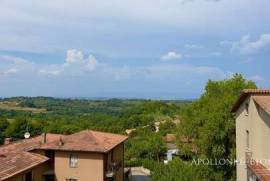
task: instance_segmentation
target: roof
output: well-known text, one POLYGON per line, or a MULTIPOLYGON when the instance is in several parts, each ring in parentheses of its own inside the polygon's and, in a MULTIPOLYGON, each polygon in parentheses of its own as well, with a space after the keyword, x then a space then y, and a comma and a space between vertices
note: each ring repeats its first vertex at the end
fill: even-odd
POLYGON ((253 160, 249 162, 248 163, 247 165, 250 170, 262 181, 270 181, 270 171, 265 167, 261 164, 253 160))
POLYGON ((104 152, 104 153, 109 151, 121 143, 125 141, 128 137, 126 136, 109 133, 100 132, 88 130, 86 130, 70 135, 61 138, 63 144, 59 144, 59 140, 45 144, 40 147, 40 149, 54 150, 73 151, 78 151, 97 152, 104 152))
POLYGON ((32 168, 42 163, 46 162, 49 158, 46 157, 38 154, 27 152, 22 152, 18 153, 10 153, 6 155, 2 154, 0 156, 0 180, 3 180, 11 177, 17 174, 32 168))
MULTIPOLYGON (((0 146, 0 154, 12 153, 16 152, 29 151, 33 150, 41 146, 42 136, 37 136, 32 138, 20 140, 13 142, 12 142, 9 144, 0 146)), ((54 141, 59 140, 60 137, 64 135, 56 134, 47 133, 46 136, 47 142, 51 142, 54 141)))
POLYGON ((176 140, 176 135, 174 134, 166 134, 164 137, 165 142, 169 143, 177 141, 176 140))
POLYGON ((71 135, 49 134, 51 133, 46 134, 46 144, 41 142, 43 138, 42 136, 33 137, 33 138, 16 141, 9 144, 0 146, 0 181, 32 168, 49 160, 49 158, 35 153, 29 152, 33 150, 40 149, 71 151, 104 152, 104 153, 112 149, 121 143, 125 141, 128 137, 126 136, 108 133, 86 130, 88 131, 82 131, 71 135), (59 145, 60 139, 63 144, 59 145))
POLYGON ((270 96, 253 96, 253 100, 267 113, 270 115, 270 96))
POLYGON ((236 102, 231 110, 231 112, 236 112, 243 102, 249 95, 254 95, 252 96, 259 95, 267 95, 269 94, 270 96, 270 89, 244 89, 241 94, 237 101, 236 102))

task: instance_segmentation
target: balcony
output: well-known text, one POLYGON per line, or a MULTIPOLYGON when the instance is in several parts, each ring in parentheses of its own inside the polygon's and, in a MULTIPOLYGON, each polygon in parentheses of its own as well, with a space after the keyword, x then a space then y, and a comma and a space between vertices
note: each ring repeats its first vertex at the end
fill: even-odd
POLYGON ((109 169, 105 172, 106 178, 113 178, 118 170, 119 170, 120 167, 121 169, 122 163, 120 162, 113 162, 109 165, 109 169))

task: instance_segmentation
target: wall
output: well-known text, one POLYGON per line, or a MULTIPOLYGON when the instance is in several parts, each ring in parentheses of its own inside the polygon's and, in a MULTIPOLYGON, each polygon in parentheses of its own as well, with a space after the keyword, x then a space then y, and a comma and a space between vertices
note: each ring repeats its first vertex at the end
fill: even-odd
POLYGON ((247 171, 246 166, 243 162, 245 161, 245 154, 248 150, 246 146, 246 132, 248 129, 251 138, 251 133, 250 126, 249 126, 251 121, 250 118, 250 113, 247 117, 245 109, 246 102, 250 104, 251 100, 250 97, 248 97, 239 108, 236 113, 236 156, 238 161, 237 166, 237 181, 246 181, 247 179, 247 171), (239 162, 240 160, 240 164, 239 162))
POLYGON ((71 152, 57 151, 55 153, 55 168, 56 180, 58 181, 62 181, 67 179, 65 178, 72 178, 77 179, 80 181, 102 181, 103 179, 103 154, 99 153, 76 152, 71 152), (78 155, 78 167, 76 168, 70 168, 69 166, 69 162, 70 154, 74 154, 78 155))
MULTIPOLYGON (((252 159, 262 161, 270 159, 270 144, 267 144, 267 142, 270 138, 270 116, 259 106, 254 102, 252 98, 249 97, 240 107, 236 113, 236 145, 237 145, 236 149, 237 161, 241 160, 243 162, 245 159, 245 152, 252 152, 252 159), (247 129, 249 132, 249 143, 250 147, 251 148, 247 149, 246 131, 247 129), (245 105, 247 103, 249 103, 249 114, 246 116, 245 105)), ((247 170, 245 164, 241 163, 237 165, 237 181, 247 181, 247 170)), ((270 170, 270 165, 267 161, 262 163, 270 170)))
POLYGON ((253 102, 252 101, 251 107, 252 112, 251 116, 252 121, 251 128, 252 134, 251 141, 251 145, 252 157, 256 160, 262 161, 263 165, 270 169, 270 164, 266 161, 264 163, 264 160, 268 160, 270 159, 270 143, 269 145, 268 141, 270 138, 270 118, 268 114, 260 107, 253 102))

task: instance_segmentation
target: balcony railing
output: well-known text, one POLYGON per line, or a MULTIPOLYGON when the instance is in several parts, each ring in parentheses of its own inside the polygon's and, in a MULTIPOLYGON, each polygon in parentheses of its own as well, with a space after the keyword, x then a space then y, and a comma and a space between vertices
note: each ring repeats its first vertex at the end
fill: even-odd
POLYGON ((105 174, 107 178, 111 178, 114 177, 114 176, 119 169, 120 167, 121 169, 122 163, 123 162, 112 162, 109 166, 109 168, 106 172, 105 174))

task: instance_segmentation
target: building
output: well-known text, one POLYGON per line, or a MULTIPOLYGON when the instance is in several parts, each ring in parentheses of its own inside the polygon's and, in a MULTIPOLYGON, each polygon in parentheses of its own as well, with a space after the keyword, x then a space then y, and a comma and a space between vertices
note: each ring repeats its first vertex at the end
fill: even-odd
POLYGON ((172 161, 173 157, 174 156, 178 154, 179 152, 179 150, 176 144, 176 135, 174 134, 166 134, 166 136, 164 136, 164 140, 166 143, 167 151, 166 155, 167 157, 165 161, 164 159, 164 163, 169 163, 167 162, 172 161))
POLYGON ((236 117, 236 144, 237 166, 237 181, 270 181, 270 145, 268 141, 270 140, 270 89, 245 89, 233 107, 232 112, 234 112, 236 117))
POLYGON ((123 161, 124 151, 124 142, 128 137, 120 135, 87 130, 70 135, 49 134, 43 134, 39 136, 27 139, 11 142, 6 141, 4 145, 0 146, 0 181, 84 181, 124 181, 124 175, 123 161))

